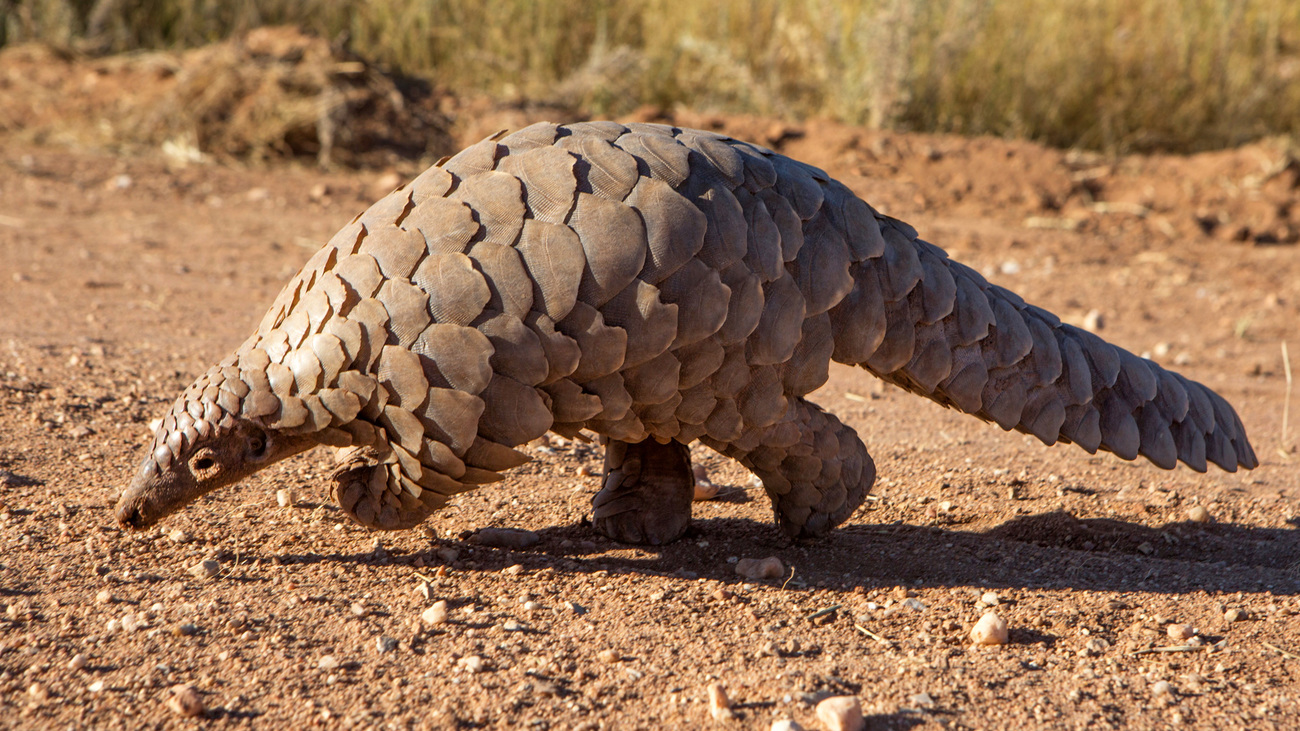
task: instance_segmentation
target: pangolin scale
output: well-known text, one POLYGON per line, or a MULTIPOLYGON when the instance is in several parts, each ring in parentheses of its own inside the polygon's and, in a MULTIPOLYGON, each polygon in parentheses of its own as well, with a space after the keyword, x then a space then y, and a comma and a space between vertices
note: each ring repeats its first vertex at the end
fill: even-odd
POLYGON ((829 361, 858 365, 890 383, 1002 427, 1131 459, 1141 455, 1162 468, 1254 467, 1258 464, 1236 412, 1213 391, 1067 324, 953 260, 904 223, 878 213, 821 170, 719 134, 657 125, 596 122, 561 126, 544 123, 475 144, 380 200, 337 233, 286 286, 244 345, 198 378, 176 401, 116 513, 124 526, 147 526, 209 491, 317 443, 341 449, 332 489, 340 507, 363 525, 386 530, 414 526, 456 494, 498 479, 501 472, 529 460, 515 448, 550 431, 571 436, 586 428, 606 440, 606 479, 594 502, 597 529, 623 541, 660 543, 680 536, 689 519, 692 480, 687 445, 696 440, 742 463, 761 479, 782 528, 792 536, 820 535, 845 519, 862 502, 875 478, 875 467, 857 433, 803 397, 827 381, 829 361))

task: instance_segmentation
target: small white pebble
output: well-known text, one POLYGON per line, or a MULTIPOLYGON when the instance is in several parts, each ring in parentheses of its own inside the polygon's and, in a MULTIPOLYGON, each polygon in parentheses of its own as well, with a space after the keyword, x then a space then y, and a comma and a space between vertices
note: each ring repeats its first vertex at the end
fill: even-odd
POLYGON ((83 670, 88 665, 88 659, 86 655, 82 653, 78 653, 68 662, 68 668, 75 671, 83 670))
POLYGON ((506 620, 502 625, 502 629, 507 632, 519 632, 524 631, 525 628, 523 624, 515 620, 511 619, 512 620, 506 620))
POLYGON ((1206 523, 1210 521, 1211 517, 1207 508, 1198 505, 1191 508, 1187 511, 1187 516, 1189 521, 1199 523, 1206 523))
POLYGON ((621 659, 621 655, 612 649, 605 649, 596 654, 597 659, 607 664, 613 664, 619 662, 621 659))
POLYGON ((734 713, 731 709, 731 703, 725 691, 724 686, 720 683, 713 683, 708 686, 709 707, 710 713, 715 720, 722 721, 728 720, 734 717, 734 713))
POLYGON ((823 700, 817 704, 815 713, 817 718, 828 731, 863 731, 865 724, 858 698, 851 696, 837 696, 823 700))
POLYGON ((1151 687, 1151 692, 1153 696, 1165 696, 1172 695, 1173 691, 1172 685, 1167 681, 1162 681, 1155 682, 1151 687))
POLYGON ((530 600, 523 602, 522 606, 524 610, 528 612, 532 612, 538 610, 541 606, 535 601, 530 600))
POLYGON ((457 665, 462 668, 471 673, 478 673, 483 671, 485 664, 483 658, 477 655, 472 655, 461 658, 457 661, 457 665))
POLYGON ((1093 309, 1086 314, 1082 322, 1083 329, 1095 333, 1103 329, 1105 324, 1103 315, 1100 310, 1093 309))
POLYGON ((1225 621, 1230 622, 1237 622, 1245 619, 1247 615, 1245 611, 1238 608, 1229 608, 1224 614, 1225 621))
POLYGON ((975 645, 987 646, 1007 644, 1009 636, 1007 622, 992 611, 985 613, 971 630, 970 636, 975 645))
POLYGON ((803 727, 793 720, 789 719, 781 719, 773 721, 770 731, 804 731, 803 727))
POLYGON ((441 624, 446 622, 448 617, 448 604, 444 599, 436 602, 421 614, 421 619, 428 624, 441 624))
POLYGON ((98 693, 103 691, 105 687, 105 682, 102 680, 96 680, 90 684, 87 688, 89 692, 94 693, 98 693))
POLYGON ((49 691, 44 685, 38 682, 30 684, 27 690, 28 695, 35 701, 42 702, 49 699, 49 691))
POLYGON ((381 654, 392 652, 398 648, 399 640, 389 636, 381 636, 376 639, 376 651, 381 654))
POLYGON ((318 659, 317 667, 322 670, 329 671, 338 668, 340 664, 336 657, 332 655, 325 655, 318 659))
POLYGON ((220 565, 217 561, 210 559, 206 559, 190 567, 188 571, 190 574, 202 580, 210 580, 216 577, 220 572, 220 565))
POLYGON ((134 613, 125 613, 121 619, 121 626, 124 631, 131 632, 137 631, 148 626, 148 624, 143 617, 134 613))
POLYGON ((188 533, 178 528, 168 531, 167 535, 170 540, 175 543, 187 543, 192 540, 188 533))
POLYGON ((111 591, 107 589, 103 589, 96 595, 95 599, 96 603, 105 604, 113 602, 115 598, 111 591))
POLYGON ((1187 624, 1170 624, 1167 628, 1167 632, 1168 636, 1175 640, 1186 640, 1194 636, 1196 633, 1193 627, 1187 624))
POLYGON ((276 491, 276 500, 279 507, 290 507, 294 505, 295 501, 295 496, 292 490, 288 489, 280 489, 276 491))
POLYGON ((774 556, 762 559, 742 558, 735 565, 735 573, 743 578, 754 580, 781 578, 785 573, 784 567, 780 559, 774 556))
POLYGON ((982 594, 980 601, 985 605, 990 607, 997 606, 1000 604, 1001 599, 998 594, 991 592, 986 592, 982 594))

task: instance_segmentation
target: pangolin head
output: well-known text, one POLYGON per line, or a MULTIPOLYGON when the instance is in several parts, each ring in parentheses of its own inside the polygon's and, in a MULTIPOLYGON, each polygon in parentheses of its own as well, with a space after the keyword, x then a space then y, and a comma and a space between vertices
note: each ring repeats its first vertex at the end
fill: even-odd
POLYGON ((120 496, 115 510, 118 523, 126 528, 141 529, 151 526, 209 492, 234 483, 279 460, 307 449, 315 442, 302 435, 290 435, 266 426, 261 417, 249 416, 244 401, 252 396, 248 383, 256 379, 241 379, 238 367, 217 365, 197 379, 178 399, 156 430, 152 446, 129 486, 120 496))

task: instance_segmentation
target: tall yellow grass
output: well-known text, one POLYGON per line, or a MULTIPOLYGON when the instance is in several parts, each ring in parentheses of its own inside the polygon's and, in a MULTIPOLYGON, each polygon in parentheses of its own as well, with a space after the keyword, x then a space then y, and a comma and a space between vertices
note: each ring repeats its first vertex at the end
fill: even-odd
POLYGON ((618 113, 646 103, 800 118, 816 115, 887 128, 1028 137, 1056 145, 1122 151, 1159 149, 1183 151, 1228 146, 1259 136, 1300 132, 1300 4, 1292 0, 709 0, 29 0, 0 0, 0 42, 35 39, 98 51, 199 45, 261 24, 294 23, 330 39, 345 40, 360 54, 459 91, 483 92, 508 98, 557 100, 601 113, 618 113))

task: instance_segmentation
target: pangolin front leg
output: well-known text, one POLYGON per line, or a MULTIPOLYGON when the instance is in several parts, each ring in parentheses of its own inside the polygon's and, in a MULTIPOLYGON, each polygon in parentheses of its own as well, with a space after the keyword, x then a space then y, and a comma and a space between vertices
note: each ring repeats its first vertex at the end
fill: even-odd
POLYGON ((689 524, 695 483, 687 446, 674 440, 661 443, 652 438, 637 443, 609 440, 606 445, 603 487, 593 500, 595 528, 605 536, 622 542, 661 545, 677 539, 685 532, 689 524))

